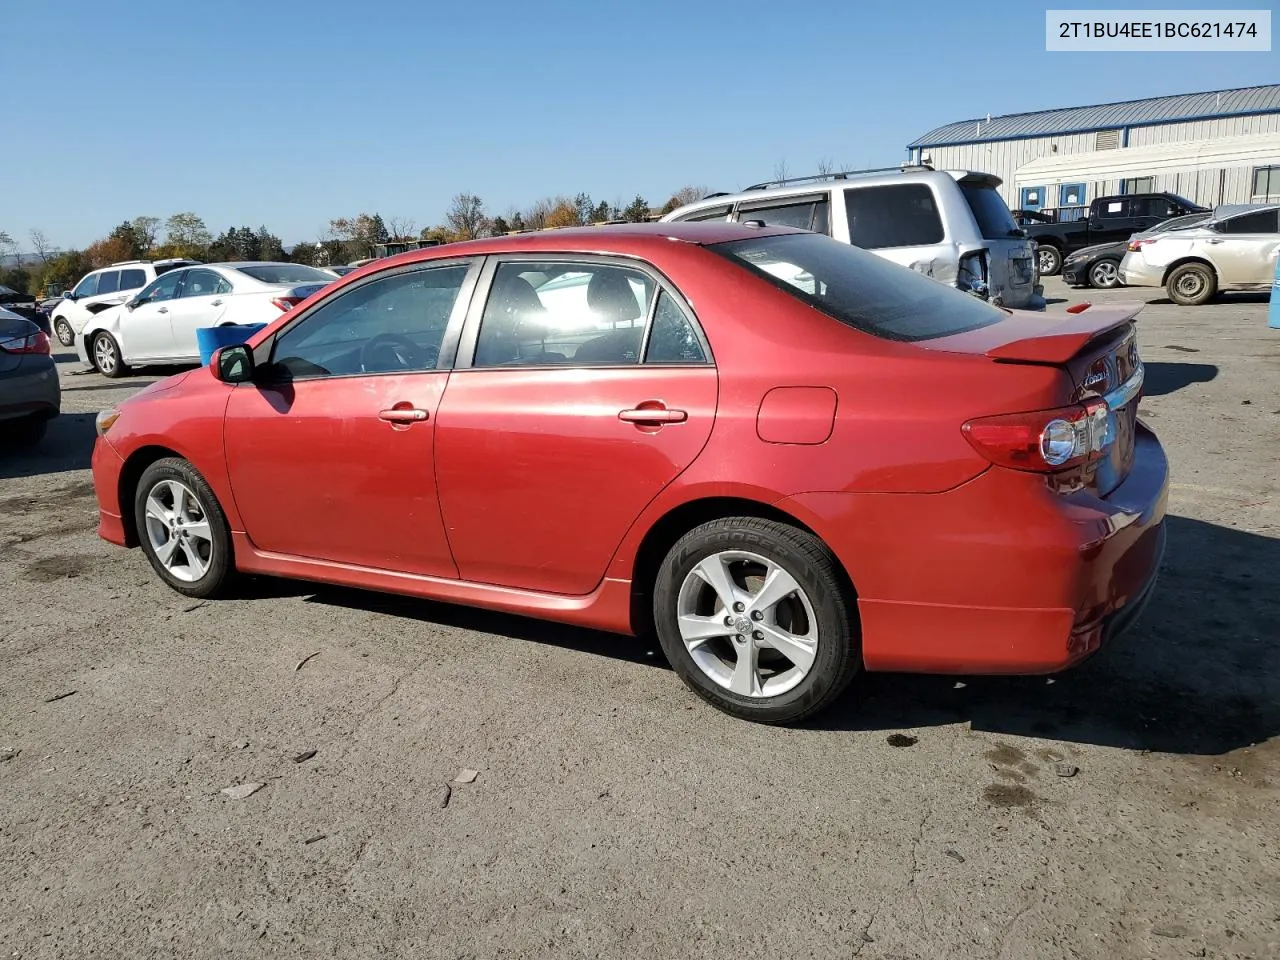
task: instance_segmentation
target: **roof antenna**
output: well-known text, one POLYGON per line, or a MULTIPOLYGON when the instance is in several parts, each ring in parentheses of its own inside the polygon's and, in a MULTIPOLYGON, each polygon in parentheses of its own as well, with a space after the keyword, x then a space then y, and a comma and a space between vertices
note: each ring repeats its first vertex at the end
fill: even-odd
POLYGON ((992 116, 989 111, 986 116, 986 121, 989 125, 992 119, 992 116))

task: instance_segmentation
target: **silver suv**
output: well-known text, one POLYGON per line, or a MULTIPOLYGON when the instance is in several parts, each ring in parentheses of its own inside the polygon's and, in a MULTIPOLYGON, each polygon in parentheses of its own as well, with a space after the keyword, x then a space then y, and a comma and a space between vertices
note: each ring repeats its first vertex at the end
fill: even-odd
POLYGON ((865 249, 938 280, 992 300, 997 305, 1018 308, 1042 306, 1031 244, 997 191, 1002 181, 992 174, 966 171, 937 171, 931 167, 906 165, 894 168, 827 174, 762 183, 735 194, 715 194, 670 212, 662 221, 738 220, 792 226, 824 234, 865 249))

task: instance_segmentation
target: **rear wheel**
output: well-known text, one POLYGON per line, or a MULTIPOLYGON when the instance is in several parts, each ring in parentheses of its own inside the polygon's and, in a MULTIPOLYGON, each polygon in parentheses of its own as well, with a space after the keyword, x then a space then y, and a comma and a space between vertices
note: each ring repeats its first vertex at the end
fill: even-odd
POLYGON ((1089 270, 1089 284, 1095 288, 1110 289, 1119 285, 1118 272, 1119 261, 1111 259, 1098 260, 1089 270))
POLYGON ((187 460, 179 458, 167 458, 155 462, 145 470, 136 488, 134 501, 135 523, 140 543, 155 571, 175 591, 190 597, 209 598, 223 593, 234 578, 230 535, 226 519, 209 485, 187 460))
POLYGON ((123 362, 118 344, 110 334, 105 332, 100 332, 94 336, 91 355, 95 366, 101 374, 109 378, 115 378, 125 376, 129 371, 129 366, 123 362))
POLYGON ((1170 274, 1166 283, 1166 291, 1169 299, 1180 305, 1191 306, 1202 305, 1211 299, 1216 292, 1217 287, 1216 274, 1207 264, 1189 263, 1177 268, 1170 274))
POLYGON ((763 723, 794 723, 829 706, 848 686, 860 667, 860 651, 852 602, 830 551, 813 535, 781 523, 744 516, 705 523, 677 541, 662 564, 654 590, 654 615, 659 639, 669 662, 689 687, 713 705, 734 716, 763 723))
POLYGON ((1060 272, 1062 264, 1062 256, 1059 250, 1051 244, 1038 245, 1037 252, 1039 275, 1044 276, 1053 276, 1060 272))
POLYGON ((60 344, 69 347, 74 344, 74 333, 68 321, 62 318, 57 318, 54 323, 54 332, 60 344))

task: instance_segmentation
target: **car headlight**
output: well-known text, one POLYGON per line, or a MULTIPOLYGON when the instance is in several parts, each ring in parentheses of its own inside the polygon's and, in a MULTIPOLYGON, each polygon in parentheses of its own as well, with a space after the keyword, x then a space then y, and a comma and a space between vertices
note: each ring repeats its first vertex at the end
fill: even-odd
POLYGON ((118 419, 121 412, 114 408, 109 408, 99 412, 95 419, 95 429, 98 436, 101 437, 105 435, 110 428, 118 419))

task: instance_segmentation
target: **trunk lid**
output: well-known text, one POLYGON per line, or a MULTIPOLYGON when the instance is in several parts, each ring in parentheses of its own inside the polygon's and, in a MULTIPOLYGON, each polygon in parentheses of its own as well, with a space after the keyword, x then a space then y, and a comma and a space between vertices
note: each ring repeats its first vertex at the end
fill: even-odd
POLYGON ((1134 318, 1144 305, 1136 302, 1094 307, 1086 304, 1079 312, 1052 315, 1014 312, 1003 322, 952 336, 917 343, 921 348, 979 355, 997 364, 1027 364, 1059 368, 1065 374, 1059 396, 1047 399, 1046 408, 1100 399, 1107 403, 1109 412, 1104 456, 1087 467, 1085 483, 1104 497, 1124 481, 1133 465, 1138 405, 1142 394, 1143 371, 1136 344, 1134 318))

